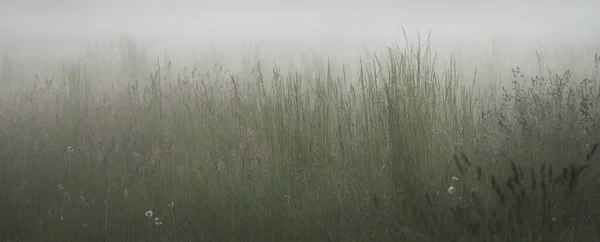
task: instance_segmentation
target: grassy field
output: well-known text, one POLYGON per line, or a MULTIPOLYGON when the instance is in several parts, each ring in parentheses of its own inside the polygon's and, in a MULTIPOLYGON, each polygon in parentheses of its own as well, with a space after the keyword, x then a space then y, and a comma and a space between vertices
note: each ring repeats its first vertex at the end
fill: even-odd
POLYGON ((234 74, 220 65, 175 69, 169 60, 150 61, 131 43, 120 60, 88 55, 88 61, 48 64, 57 75, 39 76, 18 60, 4 55, 0 72, 3 85, 17 86, 21 79, 34 77, 34 83, 2 92, 0 106, 0 241, 529 241, 595 241, 600 239, 600 196, 598 155, 594 156, 600 133, 600 57, 572 60, 591 67, 568 71, 547 69, 541 62, 537 72, 515 67, 502 73, 511 82, 507 87, 485 79, 495 76, 478 73, 465 81, 452 60, 442 63, 449 68, 440 71, 429 45, 392 46, 379 55, 358 59, 352 71, 328 62, 306 70, 288 71, 247 60, 248 71, 234 74))

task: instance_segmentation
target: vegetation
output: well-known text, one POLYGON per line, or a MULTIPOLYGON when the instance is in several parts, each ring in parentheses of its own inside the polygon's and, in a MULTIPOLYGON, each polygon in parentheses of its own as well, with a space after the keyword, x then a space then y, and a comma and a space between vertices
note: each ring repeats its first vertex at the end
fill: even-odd
MULTIPOLYGON (((385 54, 359 60, 356 74, 328 63, 327 68, 285 72, 276 67, 269 69, 256 63, 249 73, 234 74, 219 66, 173 71, 171 61, 150 64, 134 43, 128 41, 119 75, 101 70, 102 64, 116 65, 108 60, 62 66, 61 76, 38 77, 33 87, 2 93, 0 128, 0 240, 9 241, 594 241, 600 239, 599 170, 595 153, 600 132, 600 87, 598 72, 600 57, 596 56, 592 71, 575 75, 583 79, 574 80, 569 70, 559 75, 540 66, 539 73, 524 73, 516 66, 510 76, 512 90, 494 86, 464 85, 453 61, 445 71, 435 71, 436 57, 429 46, 389 47, 385 54), (95 84, 99 79, 124 78, 110 87, 95 84)), ((1 80, 14 85, 18 76, 14 61, 4 56, 1 80)), ((473 83, 484 82, 475 74, 473 83)))

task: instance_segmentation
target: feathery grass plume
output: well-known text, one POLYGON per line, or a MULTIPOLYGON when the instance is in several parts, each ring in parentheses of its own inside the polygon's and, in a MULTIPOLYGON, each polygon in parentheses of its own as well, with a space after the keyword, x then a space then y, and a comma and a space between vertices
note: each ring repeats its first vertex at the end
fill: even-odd
POLYGON ((595 142, 590 151, 588 152, 590 153, 587 153, 585 161, 588 162, 592 158, 595 153, 597 149, 598 145, 599 142, 595 142))
POLYGON ((526 191, 524 187, 521 187, 518 194, 517 198, 517 202, 519 206, 522 206, 529 202, 529 197, 527 195, 526 191))
POLYGON ((544 162, 540 168, 540 177, 542 180, 546 178, 546 174, 545 172, 546 166, 546 162, 545 164, 544 162))
POLYGON ((550 200, 549 202, 548 192, 548 188, 546 182, 546 180, 542 180, 541 182, 542 202, 542 213, 544 220, 547 220, 549 218, 550 200))
POLYGON ((552 185, 558 187, 562 185, 565 185, 566 180, 563 180, 560 174, 557 174, 556 177, 553 178, 549 181, 552 182, 552 185))
POLYGON ((464 152, 461 152, 461 156, 463 161, 467 166, 467 167, 471 167, 472 165, 472 164, 469 160, 467 156, 464 152))
POLYGON ((496 180, 495 176, 492 175, 491 178, 491 184, 494 191, 498 196, 498 197, 500 200, 501 205, 504 205, 504 194, 503 194, 500 186, 496 180))
POLYGON ((430 195, 428 191, 425 195, 426 201, 429 206, 433 206, 432 200, 430 195))
POLYGON ((520 176, 519 184, 522 185, 523 185, 524 179, 525 179, 524 174, 523 166, 522 165, 518 167, 519 171, 519 178, 520 176))
POLYGON ((479 195, 474 191, 472 191, 469 193, 470 201, 472 201, 476 210, 477 215, 481 218, 485 216, 486 214, 485 208, 481 202, 477 195, 479 195))
POLYGON ((583 170, 587 168, 589 165, 590 164, 586 163, 578 167, 574 166, 576 165, 572 165, 570 166, 571 174, 570 178, 568 181, 568 195, 571 195, 573 190, 575 189, 575 185, 577 181, 583 170))
POLYGON ((371 194, 371 199, 376 209, 379 209, 380 207, 379 201, 377 197, 377 195, 373 194, 371 194))
POLYGON ((565 167, 565 168, 562 169, 562 180, 567 181, 568 179, 569 169, 565 167))
POLYGON ((466 172, 466 171, 465 167, 461 164, 461 162, 458 157, 458 155, 454 154, 453 153, 454 162, 459 171, 459 174, 460 172, 461 176, 464 176, 466 172))
POLYGON ((517 183, 514 183, 514 177, 509 177, 511 178, 508 178, 505 184, 509 192, 510 191, 514 196, 515 190, 515 184, 517 183))
POLYGON ((532 167, 530 171, 531 181, 531 187, 532 191, 535 191, 536 190, 537 182, 538 184, 535 173, 535 169, 533 168, 532 167))
POLYGON ((516 184, 520 184, 520 180, 521 180, 519 172, 516 165, 514 161, 511 160, 510 162, 510 166, 513 173, 512 181, 513 179, 515 183, 516 184))
POLYGON ((481 166, 478 166, 477 168, 476 177, 475 177, 477 181, 481 181, 482 175, 482 170, 481 166))

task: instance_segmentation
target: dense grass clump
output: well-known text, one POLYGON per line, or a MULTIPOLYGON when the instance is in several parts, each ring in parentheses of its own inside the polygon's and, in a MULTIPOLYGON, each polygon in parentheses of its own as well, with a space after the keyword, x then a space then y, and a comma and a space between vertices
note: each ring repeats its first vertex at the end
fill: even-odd
MULTIPOLYGON (((489 85, 465 85, 452 61, 446 71, 436 71, 436 57, 429 46, 388 47, 385 54, 359 60, 356 73, 328 64, 323 68, 285 72, 257 64, 247 73, 230 73, 223 66, 187 68, 174 72, 171 61, 148 64, 133 43, 126 53, 121 66, 104 72, 99 62, 61 65, 60 75, 38 77, 32 87, 2 93, 0 127, 0 240, 7 241, 594 241, 600 239, 600 217, 597 156, 600 115, 599 57, 591 73, 577 73, 583 80, 573 80, 570 70, 558 75, 542 68, 532 76, 515 66, 510 77, 512 90, 489 85), (111 85, 96 85, 110 78, 122 80, 111 85), (150 76, 142 72, 154 68, 150 76)), ((11 59, 4 56, 2 77, 13 86, 17 77, 35 76, 16 72, 11 59)))

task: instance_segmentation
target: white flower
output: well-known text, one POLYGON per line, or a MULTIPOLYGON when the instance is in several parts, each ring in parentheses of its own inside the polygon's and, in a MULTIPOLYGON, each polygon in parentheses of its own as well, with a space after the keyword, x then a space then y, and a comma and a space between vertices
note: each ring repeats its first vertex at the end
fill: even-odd
POLYGON ((57 187, 58 190, 61 191, 63 190, 63 186, 60 184, 58 184, 57 187))
POLYGON ((158 226, 162 225, 162 222, 157 216, 154 221, 157 226, 158 226))
POLYGON ((458 178, 453 176, 452 179, 454 181, 460 180, 458 178))
POLYGON ((153 212, 150 210, 149 210, 145 212, 145 216, 150 218, 151 217, 153 216, 153 212))
POLYGON ((174 202, 172 201, 167 205, 171 208, 175 207, 174 206, 174 202))
POLYGON ((67 148, 67 152, 72 153, 74 150, 72 146, 68 146, 67 148))
POLYGON ((452 193, 456 192, 454 191, 456 190, 454 186, 450 186, 448 189, 448 193, 452 194, 452 193))

